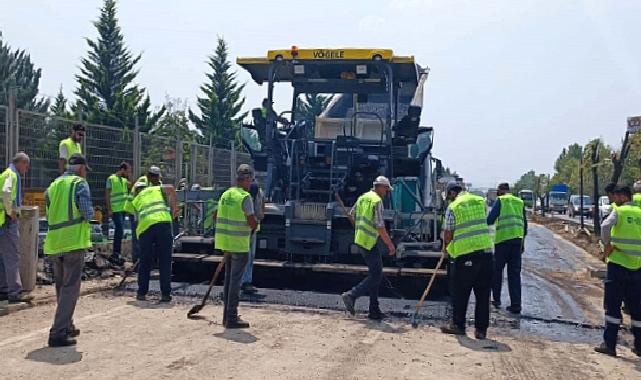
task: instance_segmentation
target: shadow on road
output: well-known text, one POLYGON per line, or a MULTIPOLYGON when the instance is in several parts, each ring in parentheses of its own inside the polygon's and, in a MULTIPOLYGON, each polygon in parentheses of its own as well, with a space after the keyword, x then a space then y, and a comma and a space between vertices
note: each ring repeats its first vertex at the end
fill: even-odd
POLYGON ((43 347, 32 351, 27 354, 26 359, 37 362, 41 362, 56 365, 64 365, 76 363, 82 360, 82 353, 77 351, 73 345, 69 347, 63 347, 57 348, 43 347))
POLYGON ((259 339, 252 334, 248 332, 241 330, 224 330, 223 332, 214 334, 216 338, 224 339, 238 343, 247 344, 255 343, 259 339))
POLYGON ((157 301, 151 301, 153 300, 142 301, 132 300, 127 302, 128 305, 136 307, 142 309, 168 309, 173 308, 173 304, 169 303, 160 303, 157 301))
POLYGON ((507 344, 491 339, 487 339, 481 340, 473 339, 467 336, 457 336, 457 340, 460 345, 471 350, 477 351, 488 352, 512 352, 511 348, 507 344))
POLYGON ((387 322, 383 321, 377 321, 366 319, 354 319, 359 323, 367 328, 380 331, 384 333, 395 334, 403 334, 408 332, 408 328, 401 326, 394 326, 387 322))

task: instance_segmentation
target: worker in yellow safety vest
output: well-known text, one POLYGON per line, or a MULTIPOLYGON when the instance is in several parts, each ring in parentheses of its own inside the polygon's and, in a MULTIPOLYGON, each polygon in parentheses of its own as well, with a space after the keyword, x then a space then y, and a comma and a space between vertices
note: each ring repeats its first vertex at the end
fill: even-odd
MULTIPOLYGON (((136 299, 144 302, 149 289, 150 274, 154 257, 158 259, 160 278, 161 302, 171 302, 171 267, 173 243, 172 220, 176 212, 176 197, 174 188, 170 185, 164 186, 149 186, 140 191, 131 202, 126 204, 126 211, 131 214, 136 214, 137 224, 135 233, 138 239, 140 247, 140 254, 138 272, 138 289, 136 299)), ((154 174, 150 179, 152 183, 158 181, 154 174)))
MULTIPOLYGON (((159 186, 162 184, 161 177, 161 169, 157 166, 150 166, 147 172, 147 174, 140 177, 133 183, 130 195, 125 203, 125 211, 132 207, 131 203, 137 194, 149 186, 159 186)), ((135 214, 131 214, 132 246, 132 259, 134 263, 139 261, 140 255, 140 245, 137 236, 135 232, 137 227, 137 218, 135 214)))
POLYGON ((65 172, 67 165, 68 158, 75 154, 82 154, 82 149, 81 145, 86 131, 85 125, 80 123, 75 123, 72 127, 71 135, 67 138, 60 141, 59 146, 59 156, 58 169, 61 174, 65 172))
POLYGON ((641 181, 636 181, 633 186, 634 193, 632 199, 635 204, 636 205, 640 207, 641 207, 641 181))
POLYGON ((482 197, 463 191, 463 186, 456 182, 449 182, 446 188, 447 197, 452 201, 446 211, 443 235, 444 241, 443 249, 449 258, 453 313, 452 321, 446 326, 441 328, 442 333, 460 335, 465 334, 467 308, 471 291, 474 291, 476 301, 475 306, 475 338, 485 340, 489 323, 489 305, 491 285, 493 271, 492 256, 493 244, 486 218, 486 206, 485 201, 482 197))
POLYGON ((604 254, 607 264, 607 273, 604 285, 605 327, 602 344, 594 349, 598 352, 612 356, 617 356, 616 347, 618 333, 622 320, 621 308, 623 300, 630 311, 631 327, 634 338, 632 352, 641 358, 641 210, 632 200, 632 193, 630 187, 622 185, 614 189, 614 198, 617 206, 601 224, 601 238, 604 244, 604 254))
POLYGON ((74 154, 69 158, 67 169, 64 174, 53 181, 46 191, 45 195, 48 229, 44 246, 44 253, 53 263, 54 278, 57 304, 54 321, 49 333, 49 346, 54 347, 75 345, 75 338, 80 333, 73 323, 73 316, 80 291, 80 287, 85 257, 85 253, 92 247, 90 223, 94 215, 89 186, 85 178, 89 169, 85 157, 79 154, 74 154))
POLYGON ((354 221, 355 231, 354 243, 365 262, 368 268, 368 276, 349 291, 345 292, 341 296, 343 303, 350 314, 355 315, 354 304, 359 297, 369 294, 369 309, 368 318, 374 320, 381 320, 387 317, 379 308, 378 295, 381 281, 383 277, 382 266, 382 253, 378 246, 379 238, 386 245, 389 255, 393 256, 396 251, 395 247, 385 227, 383 200, 392 189, 389 179, 383 176, 378 176, 373 183, 373 188, 359 197, 351 211, 349 217, 354 221))
POLYGON ((106 184, 106 202, 107 212, 114 225, 114 231, 112 247, 112 254, 108 260, 112 263, 119 266, 123 264, 124 260, 120 257, 121 253, 121 247, 123 235, 123 225, 126 216, 125 205, 130 195, 130 165, 126 162, 122 162, 115 173, 110 175, 107 179, 106 184))
POLYGON ((251 234, 258 227, 251 196, 249 192, 253 176, 253 170, 249 165, 243 164, 237 168, 237 185, 226 190, 220 197, 217 210, 214 214, 215 226, 215 248, 223 252, 225 262, 224 297, 224 306, 223 325, 227 328, 248 328, 249 324, 239 318, 237 311, 240 293, 241 282, 248 262, 251 234))
POLYGON ((511 194, 508 183, 500 183, 497 189, 497 197, 487 218, 488 225, 496 224, 493 283, 492 288, 493 304, 498 310, 501 305, 501 294, 504 270, 507 265, 507 274, 509 294, 511 302, 507 309, 510 313, 521 314, 521 255, 524 250, 524 239, 527 232, 527 219, 523 200, 511 194))
POLYGON ((29 155, 19 151, 13 159, 9 167, 0 174, 0 186, 2 190, 2 199, 0 203, 0 301, 7 301, 11 303, 28 302, 32 300, 32 296, 24 293, 19 269, 20 265, 18 221, 22 197, 21 184, 22 177, 27 173, 30 163, 29 155))

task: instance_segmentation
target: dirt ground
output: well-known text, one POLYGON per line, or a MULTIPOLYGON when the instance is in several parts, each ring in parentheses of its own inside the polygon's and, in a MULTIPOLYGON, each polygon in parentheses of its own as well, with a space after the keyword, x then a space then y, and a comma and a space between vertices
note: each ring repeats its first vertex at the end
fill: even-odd
POLYGON ((541 339, 512 330, 490 329, 490 340, 479 341, 472 338, 441 335, 435 327, 422 326, 413 330, 406 319, 378 323, 336 312, 302 310, 283 307, 241 307, 242 316, 253 324, 245 331, 225 331, 220 324, 221 306, 207 306, 201 313, 204 319, 190 320, 185 317, 190 304, 175 304, 163 307, 151 301, 138 302, 127 296, 96 294, 82 297, 79 301, 75 323, 82 331, 77 347, 52 349, 45 346, 54 307, 50 304, 16 312, 1 319, 0 340, 0 356, 3 362, 2 379, 121 379, 177 378, 186 379, 429 379, 634 379, 641 375, 641 360, 622 347, 618 360, 593 353, 591 345, 564 343, 541 339))

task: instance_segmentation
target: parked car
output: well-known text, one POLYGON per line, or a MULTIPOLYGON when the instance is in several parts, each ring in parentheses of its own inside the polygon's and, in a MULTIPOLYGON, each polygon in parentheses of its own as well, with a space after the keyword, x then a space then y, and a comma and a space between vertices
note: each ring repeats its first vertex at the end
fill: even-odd
POLYGON ((612 209, 611 204, 608 197, 606 196, 601 196, 599 199, 598 205, 598 209, 599 217, 601 221, 608 217, 611 212, 612 209))
MULTIPOLYGON (((123 239, 128 239, 132 237, 131 222, 129 216, 125 216, 123 223, 123 239)), ((108 239, 111 240, 114 238, 115 226, 112 219, 110 217, 109 222, 108 239)))
POLYGON ((569 216, 572 217, 583 214, 584 216, 589 217, 593 215, 593 206, 592 201, 590 196, 583 195, 583 208, 581 209, 581 195, 571 195, 568 205, 569 216))

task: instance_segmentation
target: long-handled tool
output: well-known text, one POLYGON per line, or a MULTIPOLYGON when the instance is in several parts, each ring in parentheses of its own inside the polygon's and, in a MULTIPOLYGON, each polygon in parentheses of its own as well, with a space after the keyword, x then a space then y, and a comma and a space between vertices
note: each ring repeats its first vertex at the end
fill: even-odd
POLYGON ((135 272, 137 267, 138 267, 140 260, 138 259, 130 270, 125 270, 122 278, 118 285, 117 284, 116 289, 120 288, 125 282, 131 273, 135 272))
POLYGON ((439 259, 438 263, 437 263, 431 276, 427 286, 422 295, 418 303, 417 303, 415 312, 411 319, 411 324, 413 328, 418 328, 418 320, 419 312, 426 298, 430 291, 435 279, 438 270, 441 266, 443 262, 446 255, 443 253, 439 259))
MULTIPOLYGON (((353 216, 349 212, 344 204, 344 203, 338 192, 335 192, 335 197, 343 212, 347 217, 353 227, 355 228, 355 220, 353 216)), ((396 289, 391 283, 388 277, 383 274, 382 277, 385 282, 385 286, 392 292, 395 297, 402 299, 404 298, 401 292, 396 289)))
POLYGON ((188 312, 187 317, 192 318, 202 310, 205 305, 213 287, 217 280, 224 267, 225 263, 224 257, 223 260, 219 263, 213 276, 211 280, 207 291, 201 303, 192 307, 188 312))

